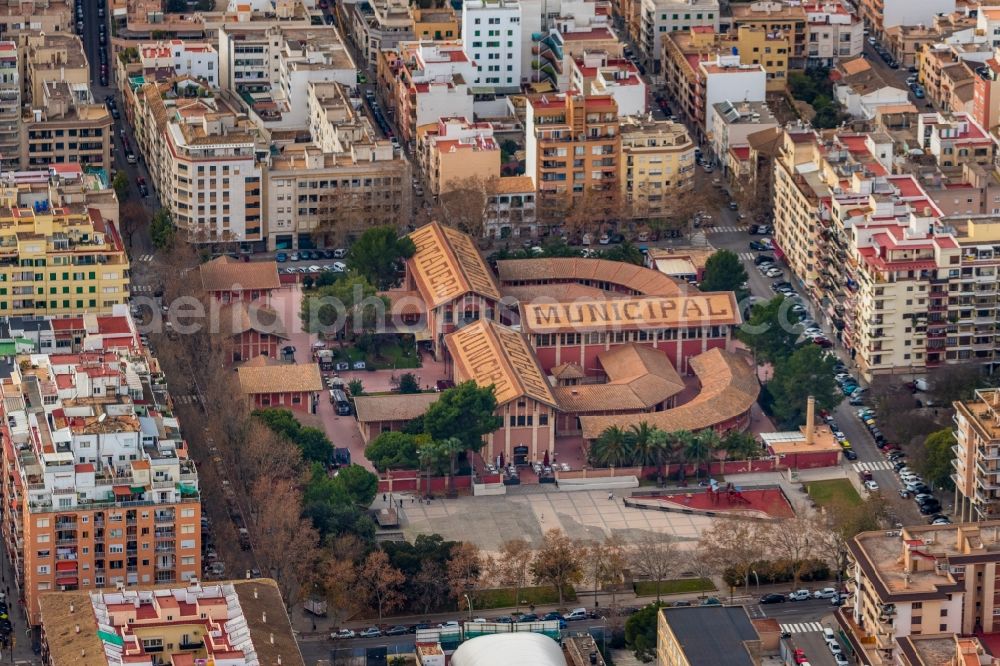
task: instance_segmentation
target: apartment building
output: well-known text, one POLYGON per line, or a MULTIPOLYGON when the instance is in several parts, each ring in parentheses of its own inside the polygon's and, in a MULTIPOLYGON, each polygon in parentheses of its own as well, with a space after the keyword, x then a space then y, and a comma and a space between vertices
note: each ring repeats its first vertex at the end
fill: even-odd
POLYGON ((460 35, 460 22, 456 11, 448 4, 424 9, 414 5, 409 8, 410 17, 412 22, 412 31, 415 41, 436 41, 457 39, 460 35))
POLYGON ((695 666, 699 664, 724 664, 728 666, 761 666, 763 653, 762 637, 743 606, 730 606, 712 605, 686 609, 660 608, 657 617, 657 637, 656 644, 657 666, 695 666))
POLYGON ((20 160, 21 128, 21 94, 22 78, 20 72, 17 43, 3 40, 0 44, 0 169, 5 170, 18 169, 20 160))
POLYGON ((428 182, 430 192, 437 196, 477 180, 488 192, 491 183, 500 177, 501 150, 493 135, 493 126, 486 122, 472 122, 466 118, 444 117, 435 125, 418 128, 418 162, 428 182))
POLYGON ((839 59, 859 57, 862 53, 864 46, 864 23, 842 0, 818 0, 802 4, 807 16, 807 49, 806 54, 808 66, 832 67, 839 59))
POLYGON ((415 142, 417 127, 437 122, 439 118, 449 116, 474 118, 474 99, 471 88, 476 76, 476 68, 467 55, 462 40, 433 42, 403 42, 394 50, 384 50, 379 54, 378 83, 388 109, 395 114, 401 141, 415 142))
POLYGON ((358 236, 371 226, 398 226, 410 211, 412 195, 410 164, 388 141, 379 137, 367 117, 353 106, 344 87, 335 83, 310 85, 309 106, 311 142, 280 141, 268 154, 262 166, 266 244, 267 250, 306 249, 322 245, 336 247, 358 236))
POLYGON ((0 183, 0 285, 0 313, 7 315, 98 313, 110 312, 114 306, 127 302, 130 269, 124 246, 116 228, 117 204, 106 177, 83 175, 78 165, 54 165, 47 171, 16 172, 5 174, 0 183), (101 214, 104 209, 115 216, 106 218, 101 214))
POLYGON ((637 67, 626 59, 610 57, 604 50, 585 51, 583 56, 566 57, 566 69, 569 73, 570 89, 592 95, 611 95, 618 105, 620 115, 625 116, 643 114, 647 113, 647 86, 641 77, 637 67))
POLYGON ((617 104, 612 97, 560 93, 555 95, 536 95, 527 97, 526 122, 526 175, 532 178, 537 190, 538 218, 544 224, 565 218, 567 212, 582 206, 591 220, 614 217, 613 211, 620 193, 621 157, 621 138, 617 104))
POLYGON ((228 104, 192 79, 145 84, 132 99, 138 107, 130 112, 135 120, 136 142, 145 156, 149 171, 158 191, 173 193, 162 202, 171 212, 175 224, 191 243, 207 243, 235 241, 250 243, 262 241, 264 237, 261 215, 261 170, 257 154, 258 128, 245 119, 228 104))
POLYGON ((82 655, 93 655, 139 666, 148 666, 168 660, 171 664, 200 663, 261 665, 266 664, 304 665, 278 586, 272 579, 257 578, 250 580, 221 581, 212 583, 193 581, 187 585, 143 586, 138 589, 100 591, 89 594, 82 591, 46 594, 41 600, 41 653, 44 663, 54 666, 80 666, 82 655), (101 627, 101 631, 76 631, 81 624, 101 627))
POLYGON ((357 82, 357 67, 334 26, 286 25, 272 21, 261 20, 226 24, 219 28, 220 86, 238 96, 256 126, 277 131, 305 129, 307 124, 307 101, 309 84, 315 82, 334 82, 353 87, 357 82))
POLYGON ((916 109, 909 103, 909 93, 902 83, 889 84, 865 57, 859 57, 853 59, 840 61, 835 68, 837 79, 833 86, 835 100, 843 106, 845 111, 856 118, 874 120, 882 108, 906 109, 910 113, 915 113, 916 109))
POLYGON ((32 169, 42 168, 50 164, 75 162, 109 170, 114 166, 111 157, 113 139, 113 118, 105 105, 94 103, 89 84, 50 80, 42 83, 40 97, 34 98, 30 115, 23 118, 21 125, 22 133, 20 149, 20 161, 25 168, 32 169))
POLYGON ((710 27, 717 33, 719 29, 720 6, 718 0, 641 0, 639 34, 633 37, 646 64, 656 72, 660 72, 660 61, 663 51, 663 38, 666 34, 687 32, 696 27, 710 27))
POLYGON ((176 39, 149 43, 141 43, 137 48, 143 72, 151 72, 151 79, 170 78, 177 76, 188 76, 202 81, 210 88, 220 87, 219 72, 219 55, 214 45, 206 42, 195 42, 176 39))
POLYGON ((901 663, 901 644, 925 636, 983 633, 992 634, 998 627, 997 599, 1000 583, 996 570, 1000 554, 1000 520, 975 523, 910 526, 894 531, 863 532, 848 542, 849 561, 847 586, 852 595, 836 616, 852 647, 862 661, 873 664, 901 663))
POLYGON ((537 224, 536 199, 536 192, 533 180, 527 176, 505 176, 498 179, 495 186, 488 194, 483 229, 484 236, 491 239, 526 238, 536 238, 540 235, 537 224))
POLYGON ((726 174, 726 159, 731 147, 748 146, 748 135, 764 130, 778 127, 778 122, 766 103, 760 102, 747 102, 735 104, 727 101, 715 104, 714 122, 711 132, 710 148, 713 156, 726 174))
POLYGON ((134 349, 99 349, 78 354, 20 356, 4 368, 0 383, 3 400, 5 446, 2 458, 2 487, 11 508, 3 514, 2 533, 30 624, 40 624, 40 598, 48 591, 94 590, 106 587, 147 585, 187 581, 200 576, 200 505, 197 469, 190 459, 177 420, 165 413, 170 403, 153 384, 163 381, 153 359, 134 349))
POLYGON ((776 0, 762 0, 757 2, 734 4, 731 8, 731 32, 745 26, 760 29, 766 35, 782 34, 788 37, 791 47, 788 57, 787 67, 791 69, 804 69, 807 63, 808 53, 806 48, 808 31, 808 19, 804 6, 797 4, 780 2, 776 0))
POLYGON ((377 62, 379 53, 383 50, 397 48, 400 43, 414 40, 413 25, 409 12, 409 3, 404 0, 362 0, 351 5, 350 18, 353 38, 368 66, 374 66, 377 62))
POLYGON ((922 25, 931 26, 936 15, 943 14, 953 14, 956 10, 956 0, 859 0, 859 13, 866 25, 877 38, 881 38, 888 28, 904 26, 909 27, 922 25))
POLYGON ((982 165, 993 165, 997 155, 998 140, 987 132, 966 113, 958 113, 947 116, 939 113, 924 113, 918 115, 917 136, 920 147, 933 157, 940 167, 952 167, 971 162, 982 165))
POLYGON ((0 4, 0 34, 9 34, 16 31, 37 30, 47 34, 72 31, 74 23, 73 3, 63 0, 29 0, 25 2, 0 4))
POLYGON ((983 42, 983 38, 975 34, 976 18, 962 12, 935 15, 932 22, 928 24, 906 25, 898 25, 886 28, 883 37, 883 44, 896 61, 903 67, 920 66, 921 59, 925 50, 935 44, 942 42, 952 45, 959 44, 972 44, 977 45, 983 42))
POLYGON ((955 401, 954 434, 957 443, 953 448, 955 455, 952 464, 955 469, 952 477, 955 487, 955 514, 959 521, 983 521, 994 520, 1000 513, 1000 389, 978 389, 971 400, 955 401))
POLYGON ((621 194, 631 216, 637 220, 645 220, 668 217, 675 202, 694 189, 695 161, 695 145, 683 124, 666 121, 658 121, 644 118, 628 117, 621 120, 621 194))
POLYGON ((518 90, 522 80, 527 78, 525 68, 522 62, 522 45, 521 6, 519 0, 468 0, 462 4, 462 24, 461 33, 467 57, 472 61, 475 72, 474 83, 478 86, 487 86, 518 90))
POLYGON ((1000 125, 1000 59, 995 54, 974 68, 973 87, 972 118, 981 126, 991 133, 1000 125))
POLYGON ((21 37, 21 47, 25 50, 26 56, 24 62, 24 91, 37 106, 44 97, 44 83, 60 81, 73 85, 89 85, 90 81, 88 62, 80 38, 76 35, 64 33, 49 34, 33 31, 26 36, 21 37))
MULTIPOLYGON (((686 33, 672 33, 664 41, 663 73, 667 98, 674 101, 676 111, 692 128, 699 142, 704 140, 714 125, 714 105, 721 102, 741 103, 764 102, 768 86, 780 85, 783 89, 788 69, 779 63, 787 63, 789 45, 787 41, 778 40, 773 54, 754 53, 751 48, 736 47, 737 53, 724 49, 721 37, 706 27, 686 33), (773 70, 769 74, 764 67, 770 61, 773 70), (763 56, 765 65, 759 63, 763 56), (779 48, 785 52, 778 54, 779 48)), ((740 35, 761 34, 744 29, 740 35)))
MULTIPOLYGON (((612 59, 623 58, 623 45, 612 27, 606 5, 585 1, 563 2, 557 17, 546 17, 545 29, 532 36, 531 54, 527 59, 532 62, 532 80, 552 83, 559 90, 568 90, 569 72, 564 66, 565 62, 582 56, 587 52, 603 51, 612 59)), ((528 20, 527 9, 523 19, 528 20)))

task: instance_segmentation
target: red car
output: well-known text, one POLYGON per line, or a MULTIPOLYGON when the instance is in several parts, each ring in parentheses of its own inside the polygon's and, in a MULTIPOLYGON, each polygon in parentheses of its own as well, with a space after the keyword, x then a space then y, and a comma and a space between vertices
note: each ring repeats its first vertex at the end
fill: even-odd
POLYGON ((795 649, 794 654, 795 664, 800 664, 809 663, 805 653, 802 649, 795 649))

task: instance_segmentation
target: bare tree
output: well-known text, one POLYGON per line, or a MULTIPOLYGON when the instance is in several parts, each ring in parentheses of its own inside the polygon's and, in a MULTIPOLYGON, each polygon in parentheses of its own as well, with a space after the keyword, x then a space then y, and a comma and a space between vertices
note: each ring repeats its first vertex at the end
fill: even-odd
POLYGON ((431 560, 426 560, 421 563, 420 568, 413 580, 413 586, 418 601, 424 614, 442 606, 449 597, 448 589, 441 582, 447 580, 447 570, 441 563, 431 560))
POLYGON ((151 219, 146 207, 137 201, 127 201, 120 206, 119 229, 128 246, 132 248, 133 242, 133 238, 136 232, 147 227, 151 219))
POLYGON ((589 564, 592 568, 592 578, 595 589, 595 606, 597 606, 597 591, 604 589, 609 589, 612 595, 612 607, 616 606, 616 598, 618 586, 623 582, 625 570, 627 566, 626 550, 620 540, 615 537, 608 537, 602 542, 594 542, 589 549, 589 564))
POLYGON ((439 193, 438 220, 442 223, 457 229, 475 238, 482 237, 484 229, 484 220, 488 212, 489 198, 497 192, 498 178, 486 179, 476 176, 471 176, 459 180, 449 185, 448 189, 439 193))
POLYGON ((563 605, 566 588, 570 585, 580 582, 583 578, 583 549, 560 530, 556 528, 545 533, 541 549, 537 551, 531 566, 531 572, 536 583, 546 583, 555 587, 559 598, 559 606, 563 605))
POLYGON ((327 602, 329 613, 336 627, 354 615, 359 605, 355 593, 357 569, 353 561, 326 557, 320 561, 320 565, 317 570, 319 577, 318 586, 327 602))
POLYGON ((676 540, 672 535, 666 534, 647 533, 633 544, 629 552, 629 560, 634 571, 639 575, 654 581, 656 585, 656 599, 658 604, 661 597, 661 583, 677 574, 677 556, 678 552, 676 540))
POLYGON ((269 572, 278 584, 285 602, 290 608, 302 599, 305 582, 312 579, 319 560, 318 535, 309 522, 301 517, 301 494, 296 481, 285 479, 262 479, 256 484, 252 495, 253 507, 248 525, 252 539, 254 556, 262 570, 269 572), (288 543, 296 543, 294 557, 288 557, 288 543))
POLYGON ((470 542, 460 542, 452 548, 451 555, 447 565, 447 578, 449 587, 453 596, 461 606, 463 598, 467 594, 474 604, 475 596, 486 569, 484 565, 484 557, 477 546, 470 542))
POLYGON ((713 569, 715 573, 721 573, 730 568, 736 571, 744 580, 747 587, 754 564, 765 556, 767 545, 764 535, 764 525, 760 521, 735 517, 724 517, 716 520, 713 526, 702 533, 697 554, 697 558, 713 569))
POLYGON ((401 607, 405 599, 400 589, 405 581, 405 575, 398 569, 391 565, 388 555, 382 549, 376 549, 369 554, 357 569, 356 582, 356 593, 359 598, 364 600, 373 610, 377 610, 380 624, 385 613, 401 607))
POLYGON ((815 520, 810 517, 796 517, 783 520, 774 527, 766 532, 765 539, 769 553, 775 557, 789 562, 792 568, 793 578, 793 587, 797 589, 803 572, 807 569, 809 560, 822 555, 824 548, 824 540, 815 520))
POLYGON ((510 539, 504 543, 498 556, 495 561, 494 577, 500 585, 513 588, 515 595, 515 603, 518 611, 521 603, 521 590, 529 583, 530 575, 532 550, 530 544, 524 539, 510 539))

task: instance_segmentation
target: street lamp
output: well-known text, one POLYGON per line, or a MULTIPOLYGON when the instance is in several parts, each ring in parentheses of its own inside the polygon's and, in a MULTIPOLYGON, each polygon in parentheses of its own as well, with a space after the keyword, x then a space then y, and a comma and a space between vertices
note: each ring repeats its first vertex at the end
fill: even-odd
POLYGON ((472 622, 473 606, 471 600, 468 594, 462 594, 467 603, 469 615, 469 621, 472 622))
POLYGON ((758 597, 760 595, 760 591, 759 587, 760 585, 759 581, 759 577, 756 571, 751 569, 751 573, 754 575, 756 582, 757 589, 757 593, 758 597))

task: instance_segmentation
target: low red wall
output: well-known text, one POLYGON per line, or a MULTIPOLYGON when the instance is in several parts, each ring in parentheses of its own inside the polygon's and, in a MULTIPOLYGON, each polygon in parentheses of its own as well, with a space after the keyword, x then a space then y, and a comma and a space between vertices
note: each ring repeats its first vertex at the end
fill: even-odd
MULTIPOLYGON (((428 480, 426 476, 410 470, 402 470, 380 475, 378 487, 378 492, 414 492, 418 491, 425 492, 428 486, 428 480)), ((449 488, 449 477, 430 477, 430 492, 443 492, 449 488)), ((455 476, 454 488, 465 489, 471 488, 471 478, 467 475, 455 476)))

